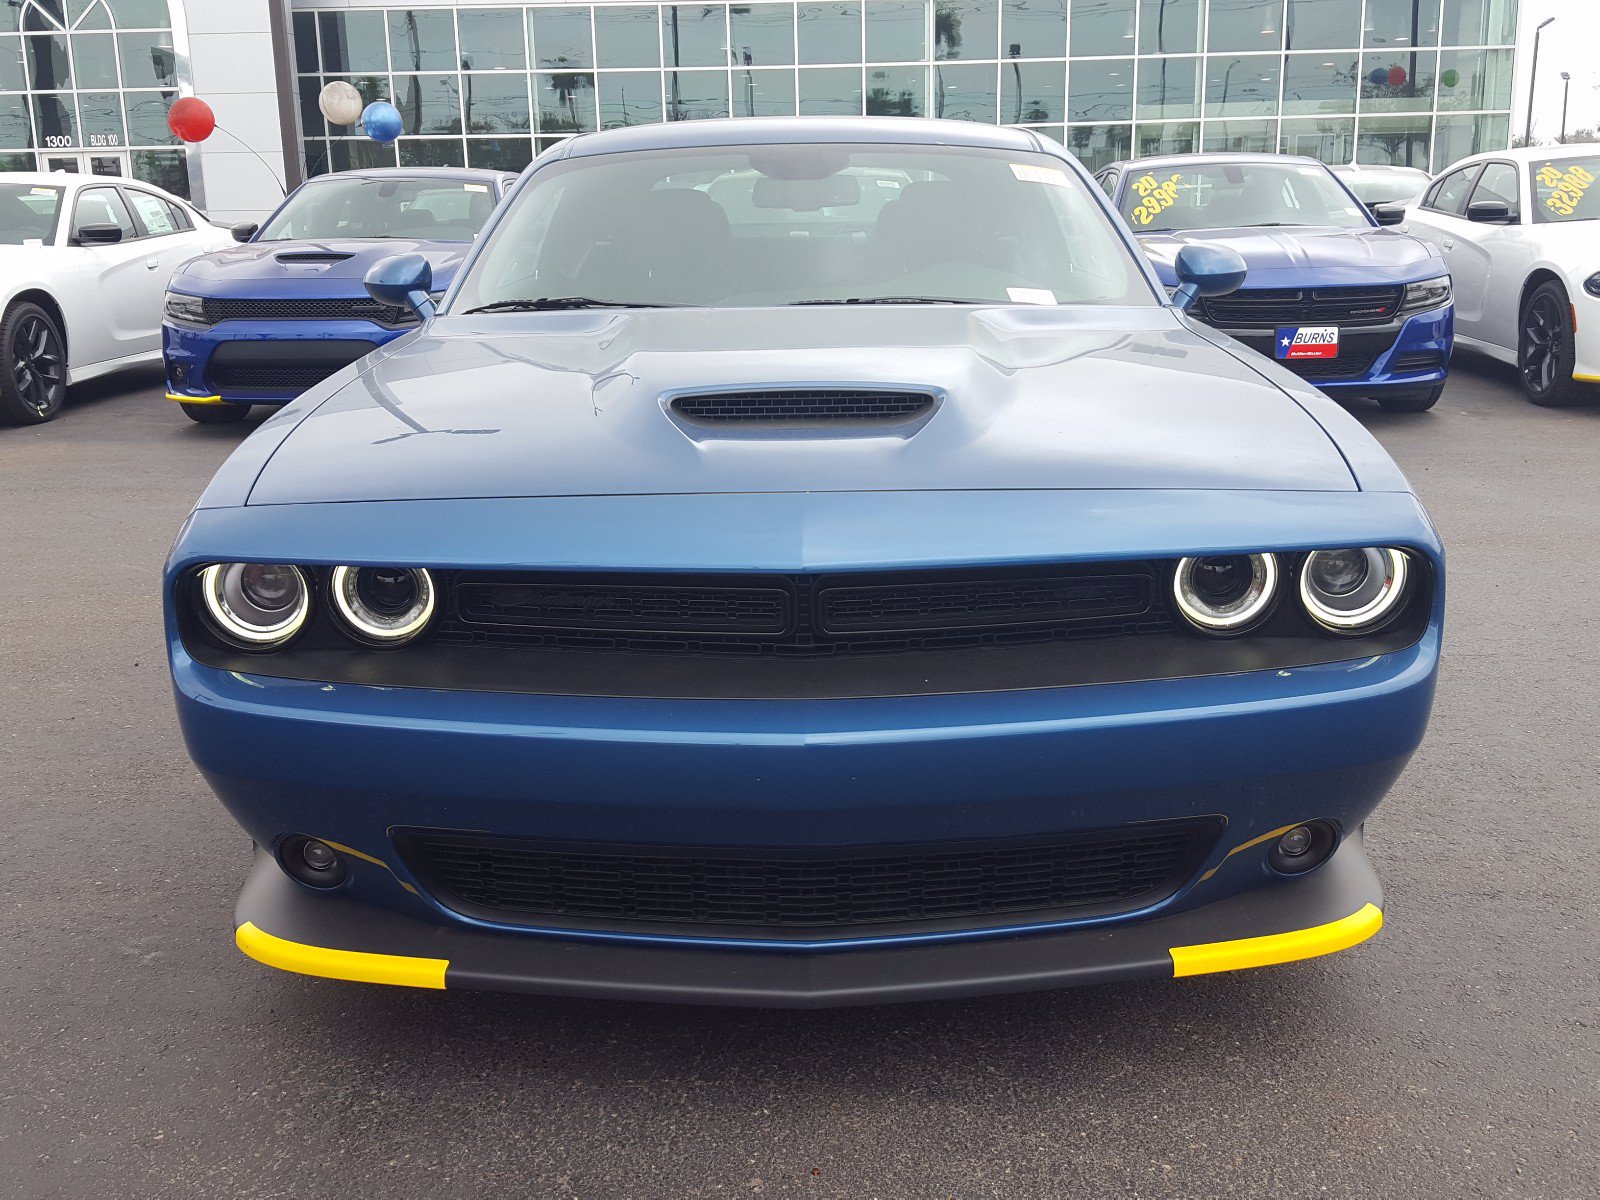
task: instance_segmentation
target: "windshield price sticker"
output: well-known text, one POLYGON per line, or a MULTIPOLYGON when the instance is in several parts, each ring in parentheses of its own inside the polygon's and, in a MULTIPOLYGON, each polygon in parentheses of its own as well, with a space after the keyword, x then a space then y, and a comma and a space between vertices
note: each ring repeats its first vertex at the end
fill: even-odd
POLYGON ((1549 189, 1551 193, 1543 198, 1544 206, 1563 217, 1573 217, 1585 200, 1596 176, 1581 166, 1575 164, 1563 172, 1552 163, 1547 163, 1537 174, 1536 179, 1543 189, 1549 189))
POLYGON ((1146 174, 1133 182, 1132 186, 1141 198, 1141 203, 1133 209, 1131 215, 1134 221, 1142 225, 1149 225, 1159 215, 1174 204, 1177 199, 1182 178, 1181 174, 1174 174, 1164 182, 1158 181, 1153 174, 1146 174))
POLYGON ((1059 169, 1023 164, 1010 164, 1012 172, 1017 180, 1063 187, 1069 186, 1068 173, 1059 169))
POLYGON ((1335 326, 1318 327, 1286 327, 1277 329, 1275 344, 1276 359, 1282 360, 1337 359, 1339 347, 1339 328, 1335 326))

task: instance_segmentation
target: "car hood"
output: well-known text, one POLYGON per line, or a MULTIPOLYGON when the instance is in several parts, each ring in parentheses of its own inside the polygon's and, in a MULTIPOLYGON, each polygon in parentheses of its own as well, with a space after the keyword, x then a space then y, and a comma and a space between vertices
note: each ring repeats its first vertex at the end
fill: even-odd
POLYGON ((267 459, 248 499, 249 504, 453 498, 787 492, 1034 489, 1233 489, 1352 491, 1357 485, 1337 445, 1300 403, 1164 307, 1108 310, 900 307, 852 309, 589 311, 445 318, 379 352, 331 394, 312 392, 285 414, 288 436, 264 426, 256 436, 283 439, 274 451, 241 449, 267 459), (938 397, 932 416, 910 426, 811 431, 694 427, 671 413, 670 396, 686 390, 864 386, 923 389, 938 397))
POLYGON ((173 289, 203 296, 272 299, 327 295, 365 297, 364 278, 373 265, 392 256, 417 253, 427 258, 433 268, 435 291, 448 284, 472 248, 472 243, 449 243, 387 238, 260 242, 239 245, 200 257, 184 265, 173 278, 173 289))
POLYGON ((1189 245, 1222 245, 1239 252, 1248 266, 1245 288, 1271 288, 1410 283, 1447 273, 1445 264, 1434 249, 1420 239, 1390 228, 1292 227, 1205 230, 1138 235, 1138 239, 1166 285, 1176 285, 1174 262, 1179 251, 1189 245))

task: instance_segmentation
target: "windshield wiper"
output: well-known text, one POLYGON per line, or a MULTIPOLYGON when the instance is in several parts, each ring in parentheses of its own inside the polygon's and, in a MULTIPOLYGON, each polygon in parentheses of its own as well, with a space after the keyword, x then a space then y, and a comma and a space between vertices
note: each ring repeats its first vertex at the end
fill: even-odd
POLYGON ((902 304, 1000 304, 996 301, 965 298, 914 296, 880 296, 878 297, 856 297, 841 299, 820 299, 792 302, 791 306, 902 304))
POLYGON ((651 308, 674 307, 667 305, 603 300, 577 296, 506 300, 467 309, 464 315, 499 312, 520 312, 608 308, 651 308))

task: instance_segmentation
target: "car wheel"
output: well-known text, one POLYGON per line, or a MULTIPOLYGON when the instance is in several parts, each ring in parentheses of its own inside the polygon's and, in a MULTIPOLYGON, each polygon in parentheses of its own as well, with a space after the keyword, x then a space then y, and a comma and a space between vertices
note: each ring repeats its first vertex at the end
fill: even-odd
POLYGON ((1412 413, 1427 411, 1435 405, 1445 390, 1445 384, 1440 384, 1424 391, 1391 395, 1381 395, 1376 398, 1380 406, 1387 411, 1393 412, 1412 413))
POLYGON ((1573 404, 1583 396, 1582 386, 1573 379, 1575 352, 1571 302, 1563 285, 1552 279, 1536 288, 1524 303, 1519 324, 1518 364, 1523 388, 1530 401, 1540 406, 1561 407, 1573 404))
POLYGON ((180 404, 184 412, 190 420, 202 424, 234 424, 243 420, 250 411, 251 406, 246 404, 228 404, 180 404))
POLYGON ((58 414, 66 397, 68 368, 64 339, 52 316, 36 304, 19 302, 8 309, 0 323, 0 424, 22 425, 44 423, 58 414))

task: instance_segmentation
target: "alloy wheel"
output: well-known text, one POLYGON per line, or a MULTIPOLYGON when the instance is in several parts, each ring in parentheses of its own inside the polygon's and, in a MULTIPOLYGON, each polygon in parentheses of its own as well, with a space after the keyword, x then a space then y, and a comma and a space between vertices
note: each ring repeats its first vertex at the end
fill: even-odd
POLYGON ((13 327, 8 348, 13 379, 20 399, 42 417, 48 416, 60 406, 65 396, 65 356, 58 334, 44 317, 29 313, 13 327))
POLYGON ((1551 390, 1556 384, 1560 358, 1567 337, 1565 317, 1555 298, 1548 295, 1534 297, 1524 314, 1522 334, 1522 374, 1526 385, 1531 392, 1542 394, 1551 390))

